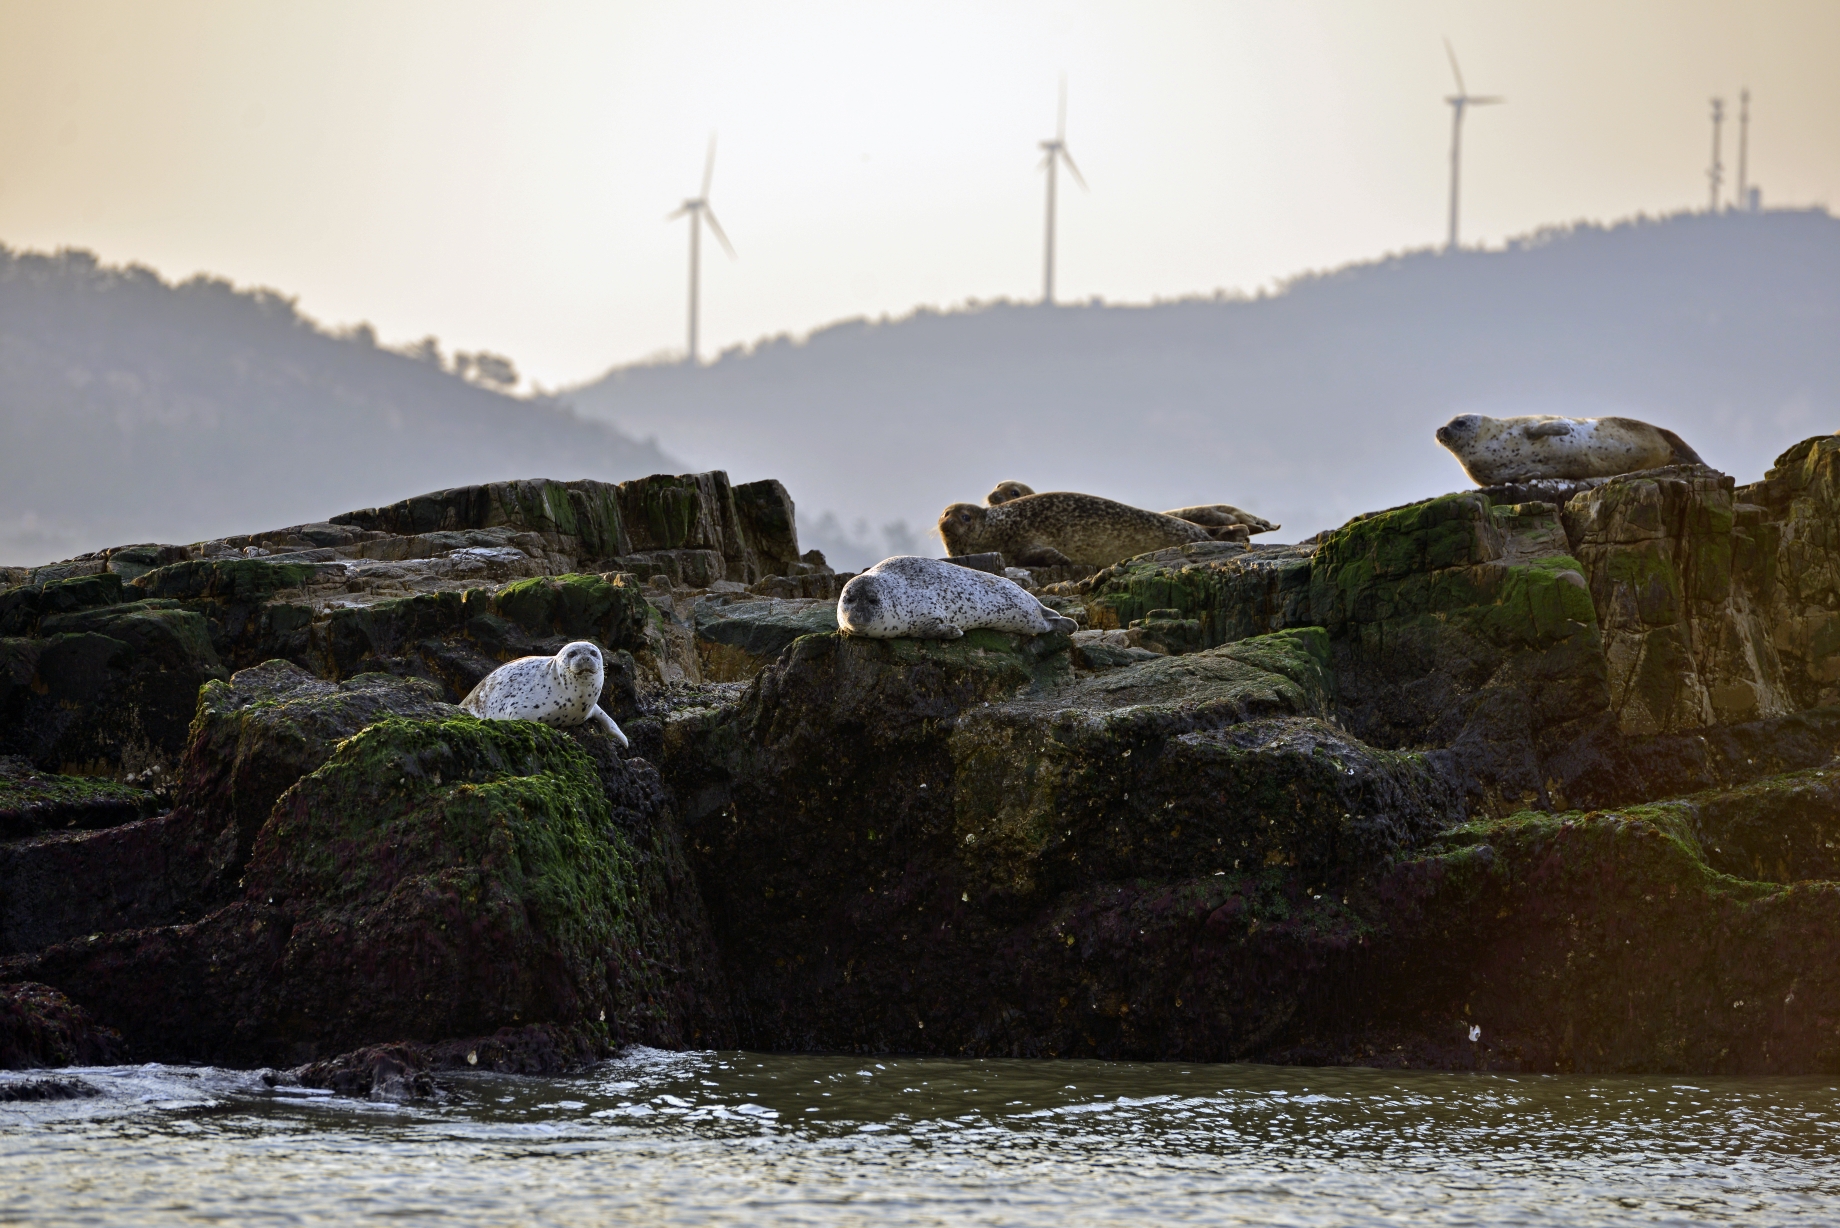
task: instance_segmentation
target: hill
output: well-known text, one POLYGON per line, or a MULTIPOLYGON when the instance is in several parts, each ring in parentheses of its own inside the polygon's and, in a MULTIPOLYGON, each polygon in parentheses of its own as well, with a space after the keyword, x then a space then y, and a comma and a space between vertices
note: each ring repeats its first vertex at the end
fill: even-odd
POLYGON ((694 468, 725 467, 737 481, 777 476, 801 503, 801 540, 852 566, 893 549, 939 549, 919 536, 950 501, 977 500, 999 479, 1091 491, 1153 508, 1226 500, 1284 524, 1276 539, 1294 540, 1357 514, 1470 484, 1431 432, 1456 412, 1627 414, 1676 429, 1711 463, 1748 482, 1792 442, 1840 423, 1840 221, 1820 210, 1676 217, 1545 230, 1494 251, 1414 252, 1293 280, 1271 295, 1126 306, 992 304, 876 322, 856 320, 727 352, 703 369, 656 365, 618 369, 568 395, 577 412, 652 436, 694 468))
POLYGON ((505 366, 488 355, 445 361, 432 341, 406 353, 379 348, 367 326, 334 335, 297 313, 289 299, 200 277, 174 286, 146 269, 102 267, 90 253, 28 254, 0 248, 0 563, 31 564, 128 541, 188 542, 265 525, 297 523, 458 484, 538 476, 618 480, 684 468, 658 451, 546 399, 519 399, 462 377, 506 379, 505 366))

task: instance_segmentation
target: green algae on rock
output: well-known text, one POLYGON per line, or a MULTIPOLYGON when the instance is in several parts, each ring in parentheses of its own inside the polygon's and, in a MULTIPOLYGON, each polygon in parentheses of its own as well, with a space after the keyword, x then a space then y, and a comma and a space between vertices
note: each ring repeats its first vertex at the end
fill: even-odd
MULTIPOLYGON (((339 744, 329 760, 284 792, 254 845, 241 900, 195 923, 111 934, 7 960, 7 972, 27 970, 121 1025, 134 1052, 169 1059, 294 1063, 392 1037, 435 1041, 543 1021, 585 1029, 602 1043, 687 1043, 698 1034, 721 1039, 725 1020, 684 1016, 687 987, 672 982, 694 940, 681 934, 695 914, 649 919, 639 914, 670 891, 646 887, 641 879, 662 870, 614 818, 597 765, 568 735, 528 721, 483 722, 462 716, 430 722, 388 717, 339 744)), ((640 781, 634 804, 656 812, 663 796, 640 781)))

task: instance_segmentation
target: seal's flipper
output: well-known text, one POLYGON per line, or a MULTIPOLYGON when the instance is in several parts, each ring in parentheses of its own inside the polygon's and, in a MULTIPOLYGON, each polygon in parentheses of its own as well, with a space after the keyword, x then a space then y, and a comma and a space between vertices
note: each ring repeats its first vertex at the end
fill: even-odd
POLYGON ((618 741, 622 749, 630 749, 630 741, 612 718, 596 704, 588 711, 587 720, 598 724, 609 734, 618 741))
POLYGON ((1020 549, 1015 555, 1016 563, 1024 567, 1037 567, 1070 565, 1074 561, 1054 547, 1038 543, 1034 543, 1020 549))
POLYGON ((1048 631, 1070 634, 1078 630, 1078 624, 1075 620, 1049 612, 1047 620, 1049 624, 1048 631))

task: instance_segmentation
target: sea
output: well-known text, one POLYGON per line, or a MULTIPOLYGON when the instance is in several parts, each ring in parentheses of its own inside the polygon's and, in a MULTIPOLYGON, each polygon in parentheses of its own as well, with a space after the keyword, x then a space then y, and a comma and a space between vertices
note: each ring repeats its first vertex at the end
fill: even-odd
POLYGON ((67 1225, 267 1224, 660 1225, 1407 1225, 1840 1224, 1840 1081, 1823 1078, 1509 1075, 1221 1064, 878 1057, 635 1050, 574 1076, 440 1075, 437 1099, 402 1103, 269 1086, 258 1072, 164 1065, 0 1073, 0 1224, 67 1225), (6 1101, 7 1088, 50 1077, 94 1091, 74 1100, 6 1101))

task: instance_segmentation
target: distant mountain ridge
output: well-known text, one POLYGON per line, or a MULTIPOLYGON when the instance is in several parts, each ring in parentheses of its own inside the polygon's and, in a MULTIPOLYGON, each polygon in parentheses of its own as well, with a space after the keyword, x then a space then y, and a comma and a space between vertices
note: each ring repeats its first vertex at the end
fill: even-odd
POLYGON ((431 342, 405 353, 379 348, 367 326, 334 335, 298 313, 290 299, 202 277, 171 285, 146 268, 102 266, 90 252, 22 253, 0 247, 0 563, 33 564, 127 541, 189 542, 256 527, 298 523, 458 484, 531 477, 625 479, 684 468, 657 448, 575 415, 550 399, 520 399, 468 382, 442 362, 431 342))
POLYGON ((1489 251, 1415 252, 1294 279, 1268 296, 1187 300, 1143 306, 993 304, 881 322, 843 321, 798 341, 776 337, 697 369, 658 365, 621 368, 566 395, 579 413, 652 436, 694 468, 725 467, 737 481, 776 476, 801 504, 801 537, 850 566, 918 542, 948 502, 979 500, 998 479, 1017 478, 1039 489, 1081 489, 1153 508, 1226 500, 1284 524, 1276 539, 1293 540, 1358 514, 1469 485, 1431 432, 1456 412, 1626 414, 1678 430, 1712 465, 1754 480, 1783 448, 1812 433, 1840 428, 1840 222, 1821 209, 1556 227, 1489 251))

